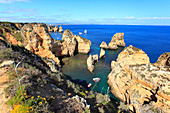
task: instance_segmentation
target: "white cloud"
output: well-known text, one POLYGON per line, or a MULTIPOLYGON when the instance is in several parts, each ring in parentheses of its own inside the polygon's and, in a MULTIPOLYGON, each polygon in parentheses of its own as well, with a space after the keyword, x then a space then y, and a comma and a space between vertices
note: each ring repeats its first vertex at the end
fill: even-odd
POLYGON ((4 3, 9 4, 15 2, 30 2, 30 0, 0 0, 0 3, 4 3))
POLYGON ((170 19, 170 17, 144 17, 140 18, 137 18, 137 20, 166 20, 170 19))
POLYGON ((123 19, 135 19, 135 17, 126 17, 123 19))

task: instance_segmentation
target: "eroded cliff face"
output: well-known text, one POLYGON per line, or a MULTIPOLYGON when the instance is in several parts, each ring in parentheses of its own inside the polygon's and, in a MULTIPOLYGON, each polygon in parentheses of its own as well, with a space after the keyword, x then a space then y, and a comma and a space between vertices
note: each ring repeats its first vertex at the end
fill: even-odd
POLYGON ((91 41, 78 35, 76 35, 74 36, 78 44, 78 53, 82 53, 86 54, 89 53, 91 45, 91 41))
POLYGON ((158 65, 166 66, 170 66, 170 52, 165 52, 167 53, 164 53, 160 56, 155 64, 158 65))
POLYGON ((91 44, 91 41, 81 37, 82 36, 77 35, 73 35, 73 33, 67 29, 66 29, 63 34, 62 41, 63 41, 62 44, 62 48, 61 46, 62 52, 61 54, 63 55, 67 55, 72 56, 76 54, 77 53, 85 53, 85 54, 89 53, 91 44))
MULTIPOLYGON (((30 24, 32 23, 26 24, 21 24, 17 23, 17 24, 10 23, 8 24, 4 24, 0 25, 0 33, 4 35, 0 35, 0 38, 4 40, 6 40, 10 43, 18 45, 23 46, 27 49, 34 53, 40 55, 41 57, 52 58, 59 66, 60 62, 58 58, 60 56, 72 56, 78 53, 88 53, 90 50, 91 43, 90 40, 88 40, 77 35, 73 35, 73 34, 71 31, 67 30, 64 31, 63 36, 61 41, 58 41, 52 38, 49 32, 54 32, 58 31, 58 26, 49 26, 45 24, 41 23, 36 23, 30 24)), ((60 25, 59 31, 62 32, 63 30, 61 26, 60 25)))
POLYGON ((116 62, 112 60, 112 70, 110 74, 108 76, 108 80, 107 82, 111 88, 111 92, 119 99, 130 106, 128 107, 133 111, 138 113, 145 112, 169 112, 170 96, 169 81, 170 71, 170 67, 166 66, 164 67, 149 63, 149 59, 147 55, 142 50, 132 47, 134 46, 130 46, 126 48, 119 54, 119 55, 116 62))

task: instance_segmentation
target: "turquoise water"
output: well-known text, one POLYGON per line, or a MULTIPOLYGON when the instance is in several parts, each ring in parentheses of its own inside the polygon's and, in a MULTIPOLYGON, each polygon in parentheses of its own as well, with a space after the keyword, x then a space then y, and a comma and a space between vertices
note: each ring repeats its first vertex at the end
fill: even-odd
POLYGON ((92 90, 93 88, 93 91, 102 92, 100 93, 106 94, 107 92, 108 85, 107 82, 107 76, 110 72, 111 70, 110 65, 111 61, 116 59, 118 54, 123 48, 121 46, 119 49, 115 50, 106 50, 106 57, 101 59, 96 63, 95 68, 93 73, 89 72, 89 69, 88 71, 86 61, 88 57, 88 55, 82 54, 78 54, 73 57, 69 58, 69 59, 65 65, 63 66, 62 70, 64 74, 69 76, 72 77, 73 80, 79 79, 82 80, 86 80, 87 84, 90 83, 92 83, 92 85, 90 89, 88 90, 92 90), (95 83, 92 79, 96 77, 98 77, 102 80, 95 85, 95 83))
MULTIPOLYGON (((126 47, 130 45, 134 45, 134 46, 143 50, 147 53, 150 58, 150 60, 153 64, 162 53, 170 51, 170 26, 137 26, 115 25, 63 25, 63 30, 68 29, 72 31, 74 35, 75 34, 80 35, 77 33, 82 32, 86 29, 87 29, 87 34, 83 34, 79 36, 81 36, 88 39, 92 41, 91 49, 89 54, 99 54, 100 52, 100 47, 99 47, 102 41, 104 41, 108 44, 110 41, 113 35, 118 32, 124 32, 125 34, 125 38, 126 47)), ((67 63, 63 66, 62 70, 64 74, 70 76, 74 80, 78 79, 82 80, 86 80, 87 84, 92 83, 91 89, 100 92, 104 94, 107 93, 107 87, 108 89, 107 81, 107 77, 111 70, 110 68, 111 62, 111 61, 116 60, 116 59, 118 55, 123 49, 123 47, 119 47, 119 49, 115 50, 106 50, 106 57, 102 59, 101 59, 96 63, 94 73, 90 73, 87 69, 86 60, 89 55, 81 54, 79 54, 73 57, 70 57, 67 63), (101 78, 101 80, 94 88, 94 81, 92 80, 95 76, 101 78)), ((54 39, 61 40, 62 38, 62 34, 58 33, 52 33, 51 35, 54 39)), ((110 96, 115 97, 111 94, 110 92, 110 96)))

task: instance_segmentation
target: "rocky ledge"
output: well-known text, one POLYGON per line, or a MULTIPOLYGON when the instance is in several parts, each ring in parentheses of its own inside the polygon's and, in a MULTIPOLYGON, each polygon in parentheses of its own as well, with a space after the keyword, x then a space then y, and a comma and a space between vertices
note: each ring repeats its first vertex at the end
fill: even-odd
MULTIPOLYGON (((168 65, 164 66, 154 64, 149 63, 149 58, 146 53, 141 50, 132 46, 128 46, 130 47, 125 48, 118 56, 117 60, 112 62, 112 70, 110 74, 108 76, 108 80, 107 82, 111 88, 111 92, 119 99, 128 105, 129 109, 130 109, 134 112, 141 113, 141 112, 146 113, 146 112, 150 113, 155 112, 169 112, 170 92, 169 86, 170 84, 169 80, 170 72, 170 68, 168 65)), ((162 57, 166 59, 164 59, 160 61, 159 59, 158 62, 167 62, 169 58, 170 57, 162 57)), ((170 55, 169 53, 166 53, 166 55, 160 55, 162 56, 166 56, 170 55)), ((161 59, 163 58, 158 58, 161 59)))
POLYGON ((125 47, 124 37, 124 33, 118 33, 114 34, 114 35, 111 40, 111 41, 108 45, 108 47, 106 43, 106 42, 103 41, 100 46, 101 48, 110 49, 118 49, 119 46, 121 46, 125 47))

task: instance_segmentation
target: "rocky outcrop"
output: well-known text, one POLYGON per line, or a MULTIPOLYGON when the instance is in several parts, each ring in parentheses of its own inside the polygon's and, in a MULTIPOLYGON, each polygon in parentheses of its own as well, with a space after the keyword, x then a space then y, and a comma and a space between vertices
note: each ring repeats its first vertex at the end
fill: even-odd
POLYGON ((60 25, 59 30, 60 31, 58 32, 63 33, 63 29, 60 25))
POLYGON ((105 50, 102 48, 101 47, 100 56, 99 58, 101 58, 105 57, 105 50))
POLYGON ((150 63, 149 58, 146 53, 142 50, 135 47, 131 45, 127 47, 118 55, 118 57, 116 61, 123 65, 131 65, 142 64, 146 64, 150 63))
POLYGON ((107 82, 111 88, 111 92, 119 99, 128 105, 131 110, 138 113, 145 112, 168 112, 169 108, 170 89, 168 88, 169 82, 170 71, 168 71, 168 67, 161 67, 157 66, 154 64, 149 63, 149 59, 147 55, 141 50, 132 46, 128 46, 130 47, 125 48, 119 55, 116 61, 112 61, 112 70, 111 72, 108 76, 108 80, 107 82))
POLYGON ((112 48, 111 44, 112 45, 122 46, 125 47, 124 37, 124 33, 118 33, 114 34, 114 36, 112 38, 110 43, 109 44, 109 48, 111 46, 112 48))
POLYGON ((106 42, 103 41, 100 46, 101 48, 110 49, 118 49, 119 46, 121 46, 125 47, 124 37, 124 33, 118 33, 114 34, 114 35, 111 40, 111 41, 108 45, 108 47, 106 43, 106 42))
POLYGON ((62 47, 62 53, 60 54, 65 55, 73 56, 75 53, 76 49, 76 45, 77 43, 75 38, 74 37, 73 33, 67 29, 67 30, 64 31, 62 39, 63 40, 62 47))
POLYGON ((46 26, 48 27, 48 31, 51 32, 57 32, 59 29, 57 25, 53 26, 51 25, 46 26))
POLYGON ((100 46, 100 48, 108 49, 108 47, 105 41, 103 41, 100 46))
POLYGON ((91 45, 91 41, 85 38, 80 37, 82 36, 76 35, 74 36, 78 44, 78 53, 82 53, 86 54, 89 53, 91 45))
POLYGON ((61 54, 63 55, 67 55, 72 56, 76 54, 77 53, 85 53, 85 54, 89 53, 91 44, 91 41, 81 37, 82 36, 77 35, 73 35, 73 33, 67 29, 66 29, 63 34, 62 40, 63 42, 62 41, 61 52, 62 50, 61 54))
POLYGON ((94 69, 95 63, 98 62, 98 55, 97 54, 95 55, 90 55, 87 59, 87 66, 88 70, 92 73, 94 69))
POLYGON ((167 53, 164 53, 160 56, 155 64, 158 65, 166 66, 170 66, 170 52, 165 52, 167 53))

